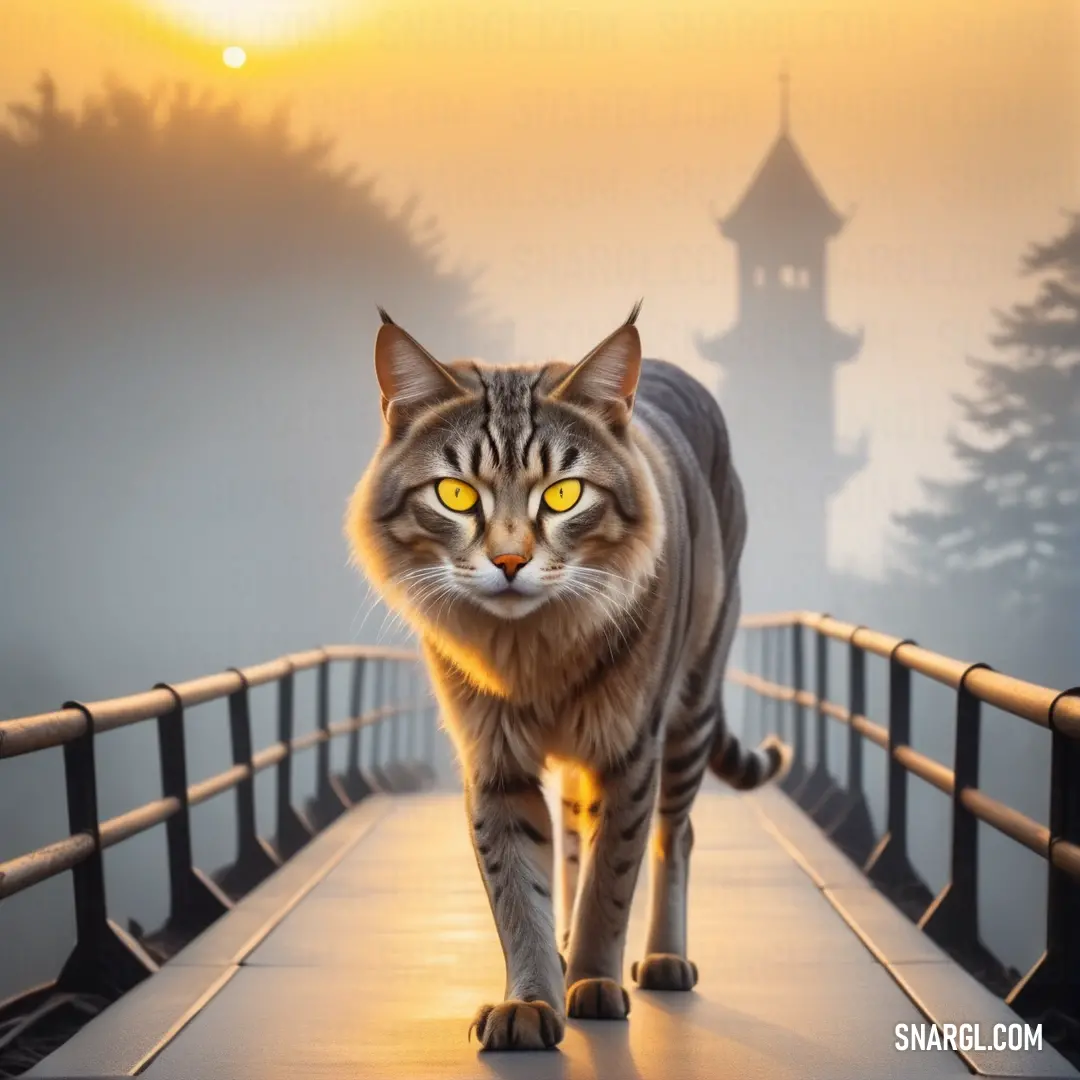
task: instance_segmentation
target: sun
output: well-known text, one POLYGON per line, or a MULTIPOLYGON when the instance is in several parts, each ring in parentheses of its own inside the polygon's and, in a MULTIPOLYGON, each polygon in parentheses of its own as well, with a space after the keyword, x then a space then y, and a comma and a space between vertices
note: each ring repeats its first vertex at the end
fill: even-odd
POLYGON ((144 6, 155 10, 175 24, 204 38, 221 41, 242 41, 268 47, 286 47, 321 37, 334 29, 348 14, 356 14, 362 0, 142 0, 144 6))
POLYGON ((230 68, 237 69, 243 66, 248 58, 245 51, 241 46, 232 45, 224 49, 223 54, 223 62, 230 68))

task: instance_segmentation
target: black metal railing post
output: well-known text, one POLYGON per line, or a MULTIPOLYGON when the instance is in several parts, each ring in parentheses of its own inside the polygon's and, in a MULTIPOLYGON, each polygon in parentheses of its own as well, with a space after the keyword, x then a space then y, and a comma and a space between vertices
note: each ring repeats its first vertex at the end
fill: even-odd
POLYGON ((418 681, 416 668, 410 663, 403 663, 403 669, 406 674, 405 686, 402 693, 401 706, 405 711, 398 717, 398 722, 401 727, 402 758, 405 763, 414 787, 418 789, 423 786, 426 779, 416 746, 415 727, 418 720, 416 687, 418 681))
MULTIPOLYGON (((772 631, 775 638, 775 682, 783 685, 787 685, 787 667, 790 663, 789 648, 790 641, 789 636, 785 634, 783 627, 772 631)), ((790 711, 788 703, 778 698, 772 702, 775 719, 773 730, 777 736, 787 742, 786 733, 790 711)))
POLYGON ((1048 953, 1056 967, 1057 983, 1054 996, 1060 1008, 1075 1019, 1080 1019, 1080 908, 1080 882, 1054 862, 1054 846, 1063 842, 1080 848, 1080 740, 1058 729, 1053 722, 1055 709, 1065 697, 1080 697, 1080 689, 1074 689, 1060 696, 1051 708, 1050 719, 1052 738, 1049 883, 1048 898, 1048 953))
POLYGON ((411 669, 404 660, 398 659, 394 661, 394 689, 391 706, 396 710, 390 718, 389 738, 391 767, 397 790, 401 792, 416 791, 420 785, 419 779, 406 755, 404 743, 406 713, 402 711, 406 697, 406 689, 412 674, 411 669))
MULTIPOLYGON (((371 788, 363 772, 361 764, 361 746, 362 732, 360 727, 355 727, 349 733, 347 748, 346 769, 342 779, 342 785, 351 802, 358 802, 372 792, 371 788)), ((364 699, 365 679, 367 672, 365 659, 361 657, 353 661, 350 686, 349 707, 350 717, 357 720, 364 714, 364 699)))
POLYGON ((411 790, 418 791, 424 787, 428 779, 426 771, 413 750, 411 734, 416 718, 416 692, 419 681, 419 668, 414 662, 402 661, 400 665, 402 672, 401 704, 405 711, 399 718, 399 724, 402 728, 402 754, 411 790))
MULTIPOLYGON (((760 695, 753 692, 745 686, 740 688, 743 698, 744 730, 764 734, 766 722, 763 703, 760 695)), ((764 666, 759 670, 755 665, 755 657, 763 645, 759 642, 757 633, 750 629, 744 629, 742 634, 743 668, 752 675, 760 674, 764 675, 764 666)))
POLYGON ((169 914, 164 927, 147 942, 152 946, 160 944, 165 955, 171 955, 233 906, 230 898, 211 878, 194 865, 188 783, 184 708, 179 696, 169 684, 159 684, 154 688, 170 691, 176 706, 157 718, 160 771, 163 797, 177 799, 180 809, 165 822, 170 898, 169 914))
POLYGON ((276 786, 276 825, 274 845, 275 852, 281 860, 288 859, 309 842, 315 833, 314 827, 296 807, 293 800, 293 762, 292 743, 295 733, 294 703, 295 699, 295 682, 293 666, 290 660, 288 672, 279 678, 277 685, 278 692, 277 711, 278 724, 277 739, 286 750, 277 767, 276 786))
POLYGON ((330 659, 325 654, 316 667, 316 729, 322 737, 316 747, 316 791, 309 804, 308 817, 317 830, 323 830, 351 806, 351 801, 332 771, 330 737, 330 659))
POLYGON ((864 650, 855 643, 854 638, 860 628, 856 627, 849 645, 849 720, 847 732, 848 737, 847 786, 850 795, 855 799, 864 800, 863 781, 863 741, 853 721, 857 717, 864 717, 866 710, 866 655, 864 650))
POLYGON ((433 749, 429 752, 426 734, 427 728, 426 686, 422 667, 418 665, 414 688, 413 705, 414 720, 413 724, 414 740, 414 756, 425 785, 433 784, 436 779, 436 771, 434 766, 433 749))
POLYGON ((76 930, 76 944, 57 980, 57 989, 64 992, 100 994, 110 999, 130 989, 157 970, 157 964, 135 940, 111 920, 108 915, 96 777, 94 716, 91 711, 77 702, 68 702, 63 707, 82 709, 87 721, 85 731, 63 747, 69 830, 72 836, 82 834, 88 836, 94 846, 89 855, 72 868, 76 930))
POLYGON ((1080 698, 1080 686, 1061 693, 1050 706, 1049 723, 1051 734, 1051 787, 1050 791, 1046 949, 1037 962, 1005 999, 1022 1016, 1033 1018, 1056 1013, 1070 1019, 1073 1024, 1080 1021, 1080 881, 1055 861, 1055 849, 1064 843, 1080 849, 1080 740, 1059 728, 1054 715, 1064 700, 1080 698))
POLYGON ((815 763, 809 779, 797 793, 797 800, 817 822, 826 820, 838 791, 835 781, 829 769, 828 734, 829 718, 824 708, 828 699, 828 655, 829 639, 819 623, 830 616, 822 615, 814 629, 815 657, 815 763))
MULTIPOLYGON (((760 677, 766 680, 774 680, 777 665, 774 661, 774 642, 773 635, 767 626, 758 631, 761 637, 761 660, 760 677)), ((780 724, 779 720, 782 703, 772 703, 766 695, 756 695, 759 707, 758 724, 758 735, 761 740, 773 730, 773 725, 770 720, 770 709, 774 713, 776 720, 775 728, 779 728, 780 724)))
POLYGON ((230 669, 240 677, 242 686, 228 695, 229 723, 233 765, 247 770, 234 787, 237 825, 237 860, 220 875, 219 884, 226 894, 238 898, 246 894, 281 865, 281 861, 274 849, 258 832, 255 796, 255 778, 253 768, 253 749, 249 689, 246 679, 238 669, 230 669))
POLYGON ((975 669, 989 669, 987 664, 974 664, 965 671, 958 685, 956 700, 952 809, 950 879, 936 896, 919 921, 919 925, 937 942, 952 952, 971 959, 983 951, 979 943, 977 894, 978 880, 978 819, 965 806, 962 799, 964 789, 978 789, 981 733, 981 701, 965 687, 968 674, 975 669))
POLYGON ((860 627, 856 627, 849 642, 847 753, 847 788, 843 802, 836 815, 825 827, 832 840, 851 858, 859 864, 864 864, 874 847, 874 834, 863 784, 863 739, 856 727, 856 718, 864 718, 866 710, 866 651, 854 642, 860 627))
MULTIPOLYGON (((377 789, 382 792, 392 790, 392 780, 387 776, 384 766, 383 741, 383 720, 380 716, 371 726, 371 774, 377 789)), ((382 710, 386 703, 386 665, 390 662, 384 658, 379 658, 374 661, 373 686, 374 684, 373 709, 382 710)))
POLYGON ((911 717, 911 671, 896 656, 897 650, 912 640, 898 642, 889 657, 888 722, 889 737, 887 771, 887 829, 869 856, 864 869, 873 881, 893 890, 917 888, 920 883, 910 863, 907 838, 908 772, 895 755, 895 748, 910 745, 911 717))
MULTIPOLYGON (((384 736, 384 751, 385 757, 382 768, 382 775, 387 778, 391 791, 400 792, 410 787, 406 771, 402 766, 399 744, 400 727, 398 714, 393 713, 381 722, 386 728, 384 736)), ((395 659, 388 659, 386 671, 387 705, 388 709, 396 709, 400 703, 401 685, 401 664, 395 659)))
MULTIPOLYGON (((751 631, 750 639, 755 641, 758 646, 760 666, 756 671, 751 667, 751 671, 763 678, 768 678, 772 667, 772 644, 767 631, 763 630, 751 631)), ((758 693, 754 695, 757 714, 756 729, 763 739, 769 731, 769 702, 758 693)), ((746 644, 746 650, 750 652, 750 644, 746 644)))
POLYGON ((793 756, 792 765, 787 775, 781 782, 782 789, 790 795, 795 795, 807 778, 806 750, 805 709, 801 696, 805 688, 805 678, 803 648, 803 626, 799 620, 790 627, 791 642, 792 688, 795 695, 792 705, 792 728, 793 756))
MULTIPOLYGON (((399 767, 402 761, 400 743, 401 725, 397 722, 399 714, 395 714, 390 720, 388 736, 389 748, 389 761, 392 766, 399 767)), ((399 709, 402 698, 403 665, 395 659, 391 664, 391 685, 390 706, 399 709)))

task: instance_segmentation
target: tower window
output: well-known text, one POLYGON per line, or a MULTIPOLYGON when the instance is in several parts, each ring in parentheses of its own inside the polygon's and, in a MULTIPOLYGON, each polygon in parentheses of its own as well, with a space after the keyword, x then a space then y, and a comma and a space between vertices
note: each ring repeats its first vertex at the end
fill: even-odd
POLYGON ((780 268, 779 279, 784 288, 804 290, 809 288, 810 280, 810 274, 808 269, 804 267, 797 267, 791 264, 786 264, 780 268))
POLYGON ((766 273, 765 268, 761 266, 757 266, 754 270, 753 277, 753 282, 755 287, 760 288, 764 286, 766 281, 766 273))

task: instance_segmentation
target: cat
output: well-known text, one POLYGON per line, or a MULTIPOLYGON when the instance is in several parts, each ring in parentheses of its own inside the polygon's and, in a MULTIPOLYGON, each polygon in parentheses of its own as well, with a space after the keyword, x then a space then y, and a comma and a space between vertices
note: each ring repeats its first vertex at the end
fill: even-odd
POLYGON ((628 911, 651 828, 651 900, 646 950, 630 976, 645 989, 687 991, 697 983, 697 970, 686 954, 687 875, 692 844, 691 806, 707 768, 740 790, 780 777, 791 761, 789 748, 774 737, 748 750, 725 727, 722 677, 740 611, 738 566, 746 535, 745 495, 732 463, 725 423, 714 397, 683 369, 642 357, 637 302, 627 320, 575 365, 494 366, 472 361, 439 362, 381 308, 374 358, 384 421, 383 439, 349 503, 344 526, 354 560, 387 603, 415 630, 463 776, 467 820, 506 962, 505 1001, 481 1006, 470 1030, 490 1050, 551 1048, 562 1040, 567 1018, 625 1019, 631 1002, 622 982, 628 911), (564 851, 562 956, 557 946, 553 897, 553 830, 541 780, 551 767, 561 767, 564 851))

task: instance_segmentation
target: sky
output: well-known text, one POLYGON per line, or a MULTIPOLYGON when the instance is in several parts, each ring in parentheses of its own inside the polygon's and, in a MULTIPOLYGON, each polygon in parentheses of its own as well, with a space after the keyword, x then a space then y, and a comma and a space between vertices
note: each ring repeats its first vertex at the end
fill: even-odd
MULTIPOLYGON (((1063 209, 1080 206, 1080 6, 1070 0, 670 0, 663 4, 594 0, 587 5, 559 0, 264 0, 4 0, 0 7, 0 97, 23 99, 41 69, 53 72, 68 103, 95 89, 108 72, 141 86, 175 79, 237 97, 257 116, 288 103, 298 133, 317 129, 337 138, 339 159, 378 179, 377 190, 395 206, 413 194, 440 225, 446 263, 478 269, 480 293, 495 314, 515 324, 514 359, 577 358, 619 322, 640 295, 646 301, 639 322, 647 353, 675 360, 715 387, 718 377, 694 350, 694 334, 715 335, 735 318, 734 248, 718 234, 714 219, 735 204, 778 130, 781 66, 791 72, 791 133, 832 201, 850 219, 829 253, 829 314, 840 327, 865 329, 863 353, 837 377, 838 437, 872 430, 871 463, 834 502, 829 526, 832 567, 875 575, 885 558, 890 513, 919 500, 918 476, 949 474, 945 435, 957 412, 949 394, 970 387, 964 356, 986 354, 993 312, 1031 293, 1016 275, 1024 247, 1061 229, 1063 209), (222 50, 241 45, 249 59, 238 71, 223 65, 222 50)), ((357 341, 358 363, 370 363, 370 342, 357 341)), ((391 313, 408 327, 410 312, 391 313)))

